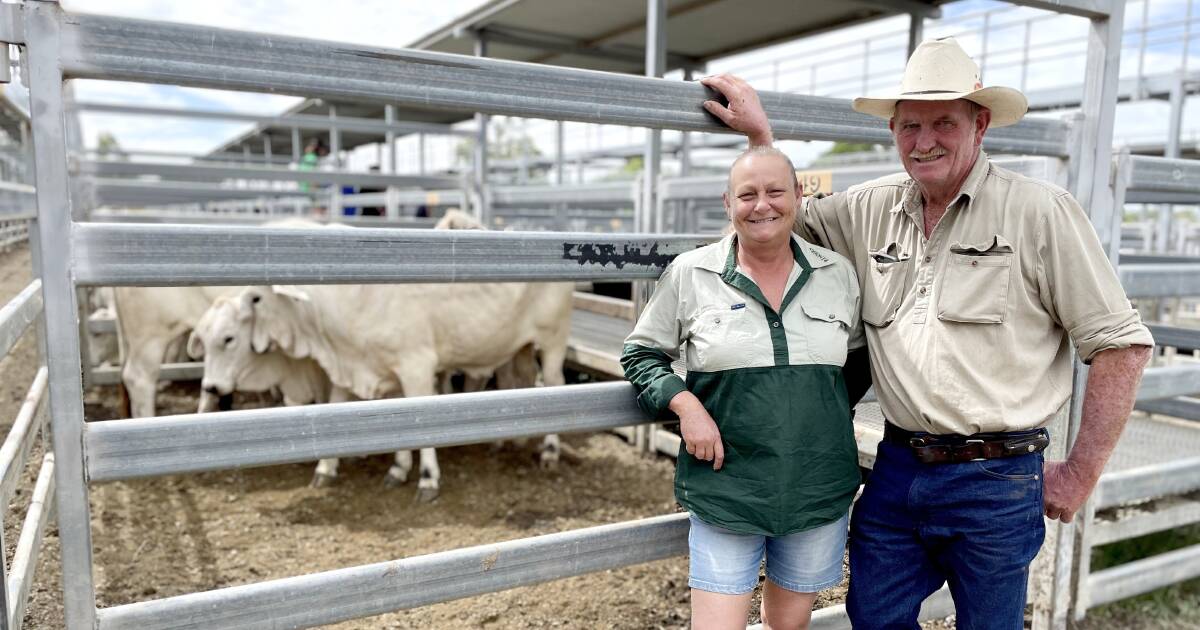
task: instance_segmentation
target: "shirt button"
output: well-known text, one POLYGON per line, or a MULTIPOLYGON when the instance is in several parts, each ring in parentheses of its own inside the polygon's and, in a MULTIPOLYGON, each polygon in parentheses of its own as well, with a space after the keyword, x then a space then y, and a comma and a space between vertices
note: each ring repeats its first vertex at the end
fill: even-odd
POLYGON ((924 259, 924 262, 927 263, 931 262, 932 258, 930 256, 926 256, 924 259))
POLYGON ((976 267, 978 266, 978 261, 974 261, 974 259, 971 263, 971 266, 976 267))
POLYGON ((921 295, 925 295, 926 293, 926 289, 925 287, 921 287, 919 290, 919 292, 921 295))
POLYGON ((828 319, 832 320, 835 319, 835 314, 829 314, 828 317, 828 319))
POLYGON ((772 326, 776 328, 780 327, 780 322, 777 321, 772 323, 772 326))

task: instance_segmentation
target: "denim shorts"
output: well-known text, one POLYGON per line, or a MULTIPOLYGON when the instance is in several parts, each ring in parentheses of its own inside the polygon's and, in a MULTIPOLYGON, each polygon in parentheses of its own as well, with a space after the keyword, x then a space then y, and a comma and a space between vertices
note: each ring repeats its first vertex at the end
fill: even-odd
POLYGON ((767 578, 787 591, 811 593, 838 585, 843 577, 842 568, 847 536, 848 520, 845 515, 833 522, 811 529, 780 537, 737 533, 703 522, 693 515, 690 519, 691 526, 689 536, 690 560, 689 586, 703 591, 737 595, 751 592, 758 584, 760 567, 765 553, 767 578))

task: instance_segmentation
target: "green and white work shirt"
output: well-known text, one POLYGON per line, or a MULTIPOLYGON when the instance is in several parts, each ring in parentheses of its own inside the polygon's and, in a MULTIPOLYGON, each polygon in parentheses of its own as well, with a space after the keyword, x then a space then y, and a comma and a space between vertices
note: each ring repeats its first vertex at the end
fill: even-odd
POLYGON ((861 325, 859 285, 852 265, 840 255, 794 237, 791 245, 795 261, 779 313, 775 312, 756 285, 736 264, 736 234, 677 257, 664 271, 653 294, 624 347, 621 362, 627 377, 639 392, 638 403, 644 411, 666 422, 677 419, 667 408, 671 399, 686 388, 700 399, 720 430, 726 460, 719 471, 680 448, 675 480, 676 499, 701 520, 737 532, 781 536, 826 524, 844 516, 860 482, 847 388, 842 372, 849 350, 866 346, 861 325), (687 383, 671 370, 682 350, 686 358, 687 383))

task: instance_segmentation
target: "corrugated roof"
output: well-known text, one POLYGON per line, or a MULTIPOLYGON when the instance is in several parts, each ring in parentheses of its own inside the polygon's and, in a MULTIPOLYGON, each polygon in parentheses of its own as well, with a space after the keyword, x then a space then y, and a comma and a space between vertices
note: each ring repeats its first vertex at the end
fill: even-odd
MULTIPOLYGON (((493 0, 409 44, 407 48, 472 55, 477 32, 488 41, 487 57, 641 75, 644 71, 646 0, 493 0)), ((946 0, 840 0, 836 2, 805 0, 667 0, 667 70, 701 66, 710 60, 867 21, 914 11, 935 18, 946 0)), ((468 119, 462 112, 397 110, 397 120, 452 123, 468 119)), ((244 144, 254 153, 262 153, 262 129, 254 129, 222 145, 215 152, 240 151, 244 144)), ((335 103, 339 116, 383 118, 382 104, 335 103)), ((265 129, 271 135, 273 153, 290 153, 290 128, 265 129)), ((327 114, 329 103, 311 98, 294 106, 293 113, 327 114)), ((377 135, 342 132, 342 149, 379 141, 377 135)))

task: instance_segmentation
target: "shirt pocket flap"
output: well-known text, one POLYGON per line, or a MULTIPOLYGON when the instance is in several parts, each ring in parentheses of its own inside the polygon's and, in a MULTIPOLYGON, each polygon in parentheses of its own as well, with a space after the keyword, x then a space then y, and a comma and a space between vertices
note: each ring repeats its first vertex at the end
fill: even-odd
POLYGON ((1013 249, 1009 241, 1000 235, 993 235, 992 237, 978 243, 955 243, 950 246, 950 250, 952 253, 969 255, 974 256, 996 256, 1013 253, 1013 249))
POLYGON ((804 312, 809 318, 826 322, 840 322, 848 328, 851 324, 851 309, 844 299, 838 297, 831 299, 826 295, 815 293, 808 295, 801 294, 799 302, 804 312))

